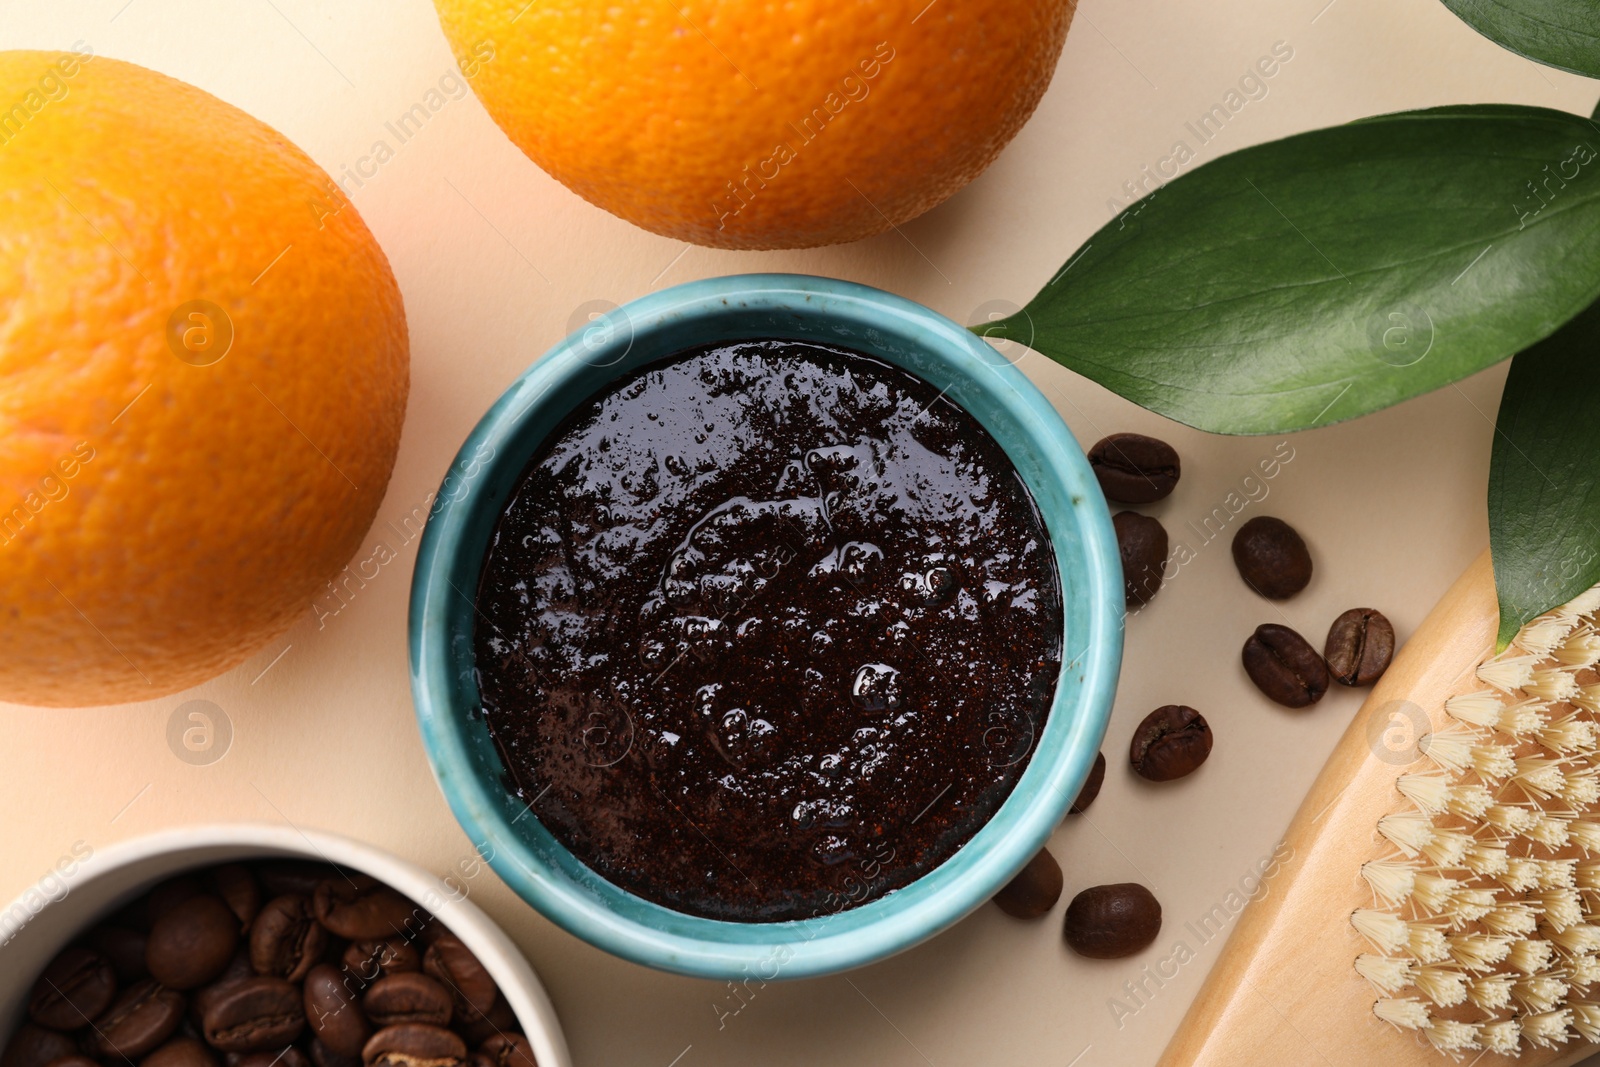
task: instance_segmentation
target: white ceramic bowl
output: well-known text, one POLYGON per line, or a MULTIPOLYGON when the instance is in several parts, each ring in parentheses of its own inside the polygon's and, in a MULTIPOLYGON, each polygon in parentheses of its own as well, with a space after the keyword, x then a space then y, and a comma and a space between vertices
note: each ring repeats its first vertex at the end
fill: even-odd
POLYGON ((87 858, 68 856, 67 872, 26 892, 0 915, 0 938, 11 932, 23 915, 30 916, 0 947, 0 1033, 8 1037, 22 1020, 27 995, 39 972, 70 940, 162 880, 186 870, 238 860, 281 858, 329 862, 365 873, 389 885, 435 915, 475 954, 494 978, 525 1033, 541 1067, 572 1067, 558 1018, 537 976, 509 938, 469 899, 471 881, 454 885, 386 852, 348 838, 282 826, 244 823, 207 825, 164 831, 93 850, 87 858))

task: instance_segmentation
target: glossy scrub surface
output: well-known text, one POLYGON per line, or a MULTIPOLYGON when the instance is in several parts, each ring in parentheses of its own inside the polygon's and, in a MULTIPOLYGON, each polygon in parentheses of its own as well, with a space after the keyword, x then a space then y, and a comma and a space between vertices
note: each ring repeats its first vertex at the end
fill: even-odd
POLYGON ((949 858, 1000 806, 1024 769, 1054 693, 1063 638, 1060 584, 1050 543, 1028 492, 1001 449, 972 417, 910 373, 859 353, 791 341, 749 341, 700 349, 648 366, 581 405, 540 446, 495 528, 477 592, 476 663, 487 722, 519 794, 556 838, 602 876, 639 896, 690 914, 735 921, 774 921, 834 913, 900 888, 949 858))

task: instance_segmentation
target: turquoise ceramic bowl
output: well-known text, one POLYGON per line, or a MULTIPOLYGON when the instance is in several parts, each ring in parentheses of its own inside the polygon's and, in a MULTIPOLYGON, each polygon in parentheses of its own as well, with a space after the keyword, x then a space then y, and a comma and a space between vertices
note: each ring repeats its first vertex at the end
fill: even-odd
POLYGON ((1056 412, 1027 378, 985 342, 949 319, 893 294, 842 281, 794 275, 743 275, 694 282, 653 294, 610 312, 552 349, 513 384, 473 429, 439 491, 420 548, 409 611, 412 683, 422 737, 440 786, 466 833, 509 886, 552 921, 595 946, 650 967, 707 978, 793 978, 838 972, 892 955, 951 926, 986 901, 1034 855, 1063 817, 1091 769, 1110 713, 1121 656, 1124 594, 1117 547, 1106 504, 1082 452, 1056 412), (1052 707, 1023 776, 991 821, 947 862, 908 886, 859 907, 812 919, 766 923, 727 922, 686 915, 638 898, 602 879, 562 847, 507 789, 504 767, 485 725, 475 678, 473 600, 488 539, 510 491, 539 444, 573 407, 643 364, 704 344, 754 338, 805 339, 853 348, 913 371, 976 417, 1003 447, 1032 491, 1051 536, 1064 588, 1064 663, 1052 707))

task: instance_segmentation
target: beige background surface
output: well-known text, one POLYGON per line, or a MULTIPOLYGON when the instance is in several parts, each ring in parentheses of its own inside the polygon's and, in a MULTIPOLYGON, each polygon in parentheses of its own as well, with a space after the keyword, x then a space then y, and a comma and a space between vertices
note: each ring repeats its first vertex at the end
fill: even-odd
MULTIPOLYGON (((413 392, 398 466, 378 521, 408 513, 436 484, 467 429, 508 382, 569 329, 587 301, 623 302, 658 287, 723 273, 777 268, 838 276, 889 288, 968 323, 988 300, 1026 301, 1109 215, 1107 204, 1279 40, 1295 55, 1199 158, 1293 132, 1388 110, 1449 102, 1516 101, 1588 112, 1598 86, 1508 55, 1455 20, 1437 0, 1083 0, 1054 83, 1030 124, 988 173, 946 205, 895 233, 850 246, 779 255, 706 251, 641 232, 578 200, 524 159, 470 96, 450 103, 352 198, 388 253, 405 296, 413 343, 413 392)), ((1030 354, 1022 362, 1086 445, 1110 430, 1138 429, 1171 439, 1185 459, 1180 491, 1150 510, 1200 554, 1129 628, 1122 685, 1105 747, 1112 769, 1094 810, 1054 835, 1070 893, 1096 882, 1142 880, 1162 899, 1168 927, 1143 957, 1098 963, 1071 956, 1059 938, 1060 915, 1022 925, 987 907, 931 943, 853 975, 766 987, 719 1028, 717 1007, 737 1007, 724 986, 653 973, 599 953, 552 927, 486 873, 472 882, 474 898, 507 926, 547 981, 579 1065, 848 1064, 1152 1064, 1218 951, 1186 931, 1267 855, 1360 697, 1339 692, 1304 714, 1272 706, 1250 688, 1236 661, 1243 636, 1281 613, 1242 588, 1222 541, 1205 546, 1185 524, 1207 515, 1277 442, 1204 436, 1165 422, 1030 354), (1151 707, 1172 701, 1200 707, 1217 731, 1212 759, 1191 779, 1158 787, 1133 779, 1124 756, 1131 729, 1151 707), (1121 991, 1182 938, 1197 956, 1142 1004, 1121 991)), ((0 707, 0 900, 22 892, 78 840, 98 845, 201 818, 285 821, 358 835, 444 874, 472 855, 433 783, 411 718, 404 622, 414 543, 336 617, 306 621, 243 667, 190 693, 140 705, 73 712, 0 707), (181 762, 167 746, 168 717, 194 697, 216 702, 233 727, 230 748, 209 766, 181 762)), ((0 0, 0 48, 90 46, 193 82, 276 126, 336 175, 452 67, 427 0, 0 0)), ((1355 604, 1381 607, 1404 636, 1487 539, 1482 501, 1500 369, 1371 418, 1292 437, 1293 458, 1249 512, 1281 515, 1303 530, 1317 559, 1317 578, 1280 616, 1317 639, 1337 612, 1355 604)))

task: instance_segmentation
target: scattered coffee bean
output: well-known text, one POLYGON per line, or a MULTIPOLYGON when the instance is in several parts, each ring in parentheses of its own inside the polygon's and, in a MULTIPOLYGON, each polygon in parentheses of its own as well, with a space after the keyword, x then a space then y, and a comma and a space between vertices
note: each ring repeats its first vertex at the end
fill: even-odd
POLYGON ((324 963, 316 966, 307 975, 304 982, 304 1013, 317 1038, 334 1051, 346 1056, 358 1056, 372 1030, 367 1017, 358 1004, 355 983, 347 980, 347 975, 331 964, 324 963))
POLYGON ((260 883, 244 864, 234 863, 219 867, 211 872, 211 881, 216 891, 238 918, 241 930, 248 929, 259 912, 263 899, 260 883))
POLYGON ((995 904, 1008 915, 1020 919, 1034 919, 1047 914, 1061 897, 1064 881, 1060 866, 1048 850, 1041 850, 1028 863, 993 899, 995 904))
MULTIPOLYGON (((47 1067, 103 1067, 98 1061, 86 1055, 80 1054, 73 1054, 50 1061, 47 1067)), ((141 1061, 141 1067, 150 1062, 150 1058, 141 1061)))
POLYGON ((282 1048, 299 1036, 306 1023, 301 989, 291 982, 279 977, 261 975, 232 983, 221 990, 209 1002, 203 1020, 205 1038, 212 1046, 227 1052, 249 1052, 282 1048))
POLYGON ((1104 493, 1109 500, 1127 503, 1149 503, 1165 498, 1173 491, 1181 475, 1179 456, 1169 444, 1158 439, 1134 433, 1116 433, 1101 439, 1089 451, 1088 460, 1104 493))
POLYGON ((180 1036, 168 1041, 147 1055, 138 1067, 218 1067, 217 1057, 204 1042, 192 1037, 180 1036))
POLYGON ((369 988, 362 999, 362 1007, 374 1026, 381 1028, 406 1023, 419 1023, 444 1027, 452 1016, 453 1002, 452 992, 434 978, 420 973, 403 973, 380 979, 369 988))
POLYGON ((69 1030, 86 1026, 112 1003, 117 991, 117 978, 110 961, 101 953, 85 947, 69 947, 56 956, 33 986, 27 1005, 28 1016, 38 1025, 60 1030, 69 1030))
POLYGON ((421 954, 411 942, 398 938, 386 940, 364 940, 352 942, 346 949, 342 958, 343 965, 347 971, 369 982, 385 975, 421 971, 421 954))
POLYGON ((302 979, 322 956, 327 943, 328 932, 316 919, 309 899, 303 895, 289 894, 274 898, 264 906, 252 925, 249 940, 252 965, 258 974, 274 976, 290 980, 302 979))
POLYGON ((1179 705, 1166 705, 1148 714, 1135 731, 1130 744, 1129 759, 1135 772, 1150 781, 1168 781, 1188 775, 1205 762, 1212 748, 1213 738, 1209 725, 1200 713, 1191 707, 1179 705))
POLYGON ((75 1054, 78 1050, 74 1039, 65 1034, 25 1021, 11 1037, 0 1060, 0 1067, 46 1067, 51 1061, 75 1054))
POLYGON ((1329 672, 1334 681, 1347 686, 1365 686, 1376 682, 1388 667, 1394 653, 1395 637, 1392 626, 1383 614, 1371 608, 1353 608, 1342 613, 1331 626, 1326 640, 1324 654, 1329 672))
POLYGON ((210 894, 199 894, 168 910, 154 922, 148 938, 146 962, 150 975, 165 986, 180 990, 190 990, 212 981, 227 967, 239 943, 241 927, 237 915, 221 898, 210 894))
POLYGON ((499 1033, 484 1041, 478 1050, 479 1054, 486 1056, 494 1067, 537 1067, 530 1043, 525 1036, 519 1033, 499 1033))
POLYGON ((1142 605, 1150 600, 1161 588, 1169 544, 1167 532, 1157 519, 1124 510, 1113 517, 1113 525, 1117 538, 1124 579, 1126 603, 1130 606, 1142 605))
POLYGON ((1097 797, 1102 787, 1106 771, 1106 761, 1103 752, 1098 752, 1090 773, 1078 796, 1069 809, 1069 814, 1081 814, 1087 810, 1097 797))
POLYGON ((1289 627, 1271 623, 1260 625, 1243 646, 1242 661, 1246 672, 1257 687, 1272 700, 1291 708, 1306 707, 1320 700, 1329 686, 1329 671, 1322 658, 1304 638, 1289 627))
POLYGON ((495 983, 481 963, 455 935, 446 932, 439 935, 429 947, 424 957, 424 971, 453 992, 458 1006, 473 1009, 480 1013, 487 1012, 492 1006, 498 993, 495 983))
POLYGON ((1091 887, 1077 894, 1067 908, 1064 924, 1064 935, 1069 946, 1080 955, 1097 959, 1113 959, 1129 956, 1149 946, 1159 934, 1162 918, 1160 904, 1147 888, 1134 882, 1091 887))
POLYGON ((1312 561, 1305 542, 1291 526, 1277 518, 1263 516, 1250 519, 1237 531, 1232 542, 1232 554, 1240 575, 1249 586, 1261 595, 1271 599, 1285 599, 1293 596, 1305 588, 1312 576, 1312 561))
POLYGON ((450 1030, 425 1024, 400 1024, 379 1030, 366 1043, 362 1054, 365 1067, 464 1067, 468 1050, 462 1038, 450 1030))
POLYGON ((181 993, 163 987, 152 979, 143 979, 124 991, 94 1023, 92 1050, 102 1057, 135 1059, 156 1048, 172 1035, 183 1018, 186 1002, 181 993))
POLYGON ((317 921, 336 935, 354 940, 386 938, 405 935, 407 922, 414 922, 413 913, 417 910, 411 902, 389 887, 368 876, 358 875, 337 876, 324 880, 315 891, 313 903, 317 921))

